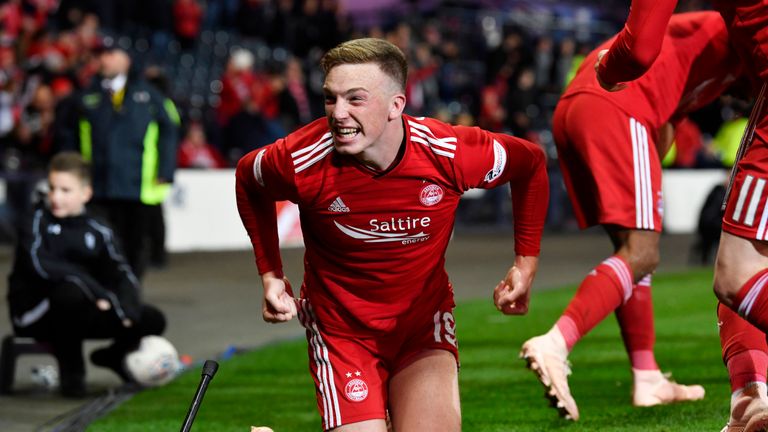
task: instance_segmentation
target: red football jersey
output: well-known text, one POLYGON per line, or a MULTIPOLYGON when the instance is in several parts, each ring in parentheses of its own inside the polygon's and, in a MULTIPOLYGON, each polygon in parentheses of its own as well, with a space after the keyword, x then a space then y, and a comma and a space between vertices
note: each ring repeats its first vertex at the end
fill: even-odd
MULTIPOLYGON (((428 118, 416 118, 404 115, 405 147, 402 158, 386 172, 376 173, 362 165, 354 158, 336 153, 326 119, 319 119, 269 146, 249 153, 240 160, 237 170, 237 199, 239 212, 251 239, 260 273, 271 271, 281 272, 273 201, 288 200, 298 203, 306 248, 302 296, 310 301, 326 331, 357 336, 391 330, 404 324, 397 319, 412 308, 433 309, 450 287, 444 267, 444 254, 453 230, 455 211, 462 193, 471 188, 491 188, 511 181, 514 208, 515 252, 521 255, 537 255, 548 201, 548 185, 543 151, 535 145, 520 139, 475 128, 453 126, 428 118)), ((507 269, 498 269, 501 278, 507 269)))
POLYGON ((723 16, 729 31, 733 46, 741 55, 746 64, 751 76, 759 80, 758 87, 763 83, 768 81, 768 0, 713 0, 713 5, 723 16))
POLYGON ((652 133, 666 122, 681 119, 686 114, 702 107, 713 100, 738 77, 742 70, 741 63, 731 47, 724 21, 718 13, 709 11, 677 14, 671 18, 665 32, 659 34, 664 37, 659 55, 648 71, 639 79, 627 83, 628 87, 622 91, 608 92, 602 89, 597 81, 594 66, 599 51, 613 44, 616 38, 609 40, 596 49, 585 59, 575 77, 564 93, 563 99, 577 94, 587 92, 603 97, 650 128, 652 133))

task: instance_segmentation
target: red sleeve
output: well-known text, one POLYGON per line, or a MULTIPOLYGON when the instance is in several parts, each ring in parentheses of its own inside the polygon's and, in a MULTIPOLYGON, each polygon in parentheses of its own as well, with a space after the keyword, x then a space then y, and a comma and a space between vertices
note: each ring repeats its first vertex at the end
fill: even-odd
POLYGON ((282 168, 279 148, 277 143, 263 148, 255 150, 245 155, 238 163, 236 170, 236 199, 239 214, 251 241, 259 274, 272 271, 282 278, 282 264, 280 255, 275 201, 291 198, 290 183, 293 173, 292 169, 286 170, 282 168), (291 177, 286 180, 281 173, 288 173, 291 177))
POLYGON ((538 256, 549 200, 549 188, 545 154, 541 148, 535 144, 525 140, 502 134, 488 132, 478 128, 466 128, 456 127, 457 131, 462 138, 458 174, 460 184, 465 190, 471 188, 482 188, 489 189, 510 182, 514 220, 515 251, 517 255, 538 256))
POLYGON ((610 85, 633 80, 642 76, 653 63, 660 52, 667 25, 676 5, 677 0, 632 0, 629 15, 625 26, 619 34, 600 64, 598 73, 602 81, 610 85))

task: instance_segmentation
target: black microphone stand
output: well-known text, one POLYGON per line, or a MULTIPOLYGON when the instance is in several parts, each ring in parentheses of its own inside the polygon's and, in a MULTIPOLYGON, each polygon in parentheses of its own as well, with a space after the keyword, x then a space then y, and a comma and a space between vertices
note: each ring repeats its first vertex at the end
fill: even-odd
POLYGON ((192 424, 199 408, 208 385, 218 369, 218 362, 211 360, 206 360, 203 366, 201 377, 201 379, 189 410, 187 414, 181 429, 181 432, 188 432, 191 430, 192 424))

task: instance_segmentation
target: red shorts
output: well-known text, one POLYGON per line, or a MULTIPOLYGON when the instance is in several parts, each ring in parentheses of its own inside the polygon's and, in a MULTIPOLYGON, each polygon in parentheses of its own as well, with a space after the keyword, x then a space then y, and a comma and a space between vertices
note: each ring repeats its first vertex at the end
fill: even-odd
POLYGON ((388 386, 389 378, 414 361, 418 355, 426 350, 440 349, 452 352, 458 363, 458 353, 453 312, 455 305, 450 291, 438 309, 429 311, 413 311, 401 321, 405 323, 390 334, 373 338, 353 338, 326 333, 317 321, 308 300, 299 300, 299 319, 306 330, 310 368, 315 384, 318 409, 321 415, 324 430, 328 430, 347 424, 374 419, 385 419, 388 402, 388 386))
MULTIPOLYGON (((736 175, 729 196, 723 220, 723 231, 748 239, 768 240, 768 184, 768 115, 766 111, 757 125, 752 143, 744 156, 738 164, 736 175)), ((768 106, 764 110, 768 111, 768 106)))
POLYGON ((614 105, 602 98, 588 93, 560 100, 553 118, 553 131, 559 159, 565 182, 578 223, 582 229, 599 224, 617 225, 625 228, 661 231, 663 208, 661 185, 661 166, 655 143, 656 130, 651 130, 641 122, 621 111, 614 105))

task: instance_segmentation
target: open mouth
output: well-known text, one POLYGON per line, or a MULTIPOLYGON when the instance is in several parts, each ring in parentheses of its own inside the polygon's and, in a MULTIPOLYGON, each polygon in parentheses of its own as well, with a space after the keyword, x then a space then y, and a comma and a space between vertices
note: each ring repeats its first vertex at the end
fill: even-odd
POLYGON ((345 139, 353 138, 359 134, 360 130, 359 128, 341 127, 335 127, 335 135, 340 138, 345 139))

